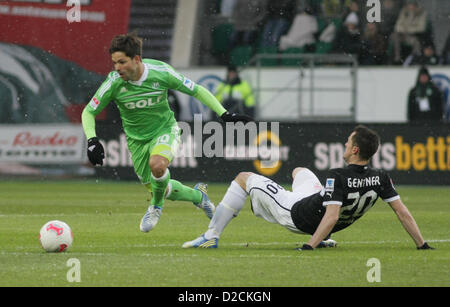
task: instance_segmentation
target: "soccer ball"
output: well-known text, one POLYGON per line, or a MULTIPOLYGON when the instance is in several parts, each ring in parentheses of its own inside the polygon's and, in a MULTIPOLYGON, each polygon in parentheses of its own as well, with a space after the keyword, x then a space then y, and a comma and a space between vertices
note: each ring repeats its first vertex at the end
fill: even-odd
POLYGON ((55 220, 46 223, 41 229, 39 238, 41 245, 46 252, 62 252, 67 250, 71 247, 73 240, 73 235, 71 230, 69 226, 65 223, 61 221, 55 220))

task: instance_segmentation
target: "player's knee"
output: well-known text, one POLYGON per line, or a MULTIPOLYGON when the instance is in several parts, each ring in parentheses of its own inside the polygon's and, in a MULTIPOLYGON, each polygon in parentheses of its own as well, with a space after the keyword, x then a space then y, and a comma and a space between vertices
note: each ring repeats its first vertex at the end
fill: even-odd
POLYGON ((168 163, 163 159, 157 158, 153 158, 153 156, 150 160, 150 165, 151 171, 154 177, 159 178, 163 176, 166 171, 167 167, 168 167, 168 163))
POLYGON ((246 185, 247 179, 254 173, 250 172, 241 172, 236 176, 235 180, 244 190, 246 189, 246 185))
POLYGON ((163 167, 165 166, 159 165, 151 169, 152 173, 155 178, 159 178, 163 176, 165 174, 166 168, 163 167))
POLYGON ((299 172, 303 170, 304 169, 306 168, 303 167, 296 167, 292 172, 292 178, 295 179, 295 178, 298 173, 299 172))
POLYGON ((241 172, 236 176, 235 180, 239 180, 246 179, 251 175, 254 173, 250 172, 241 172))

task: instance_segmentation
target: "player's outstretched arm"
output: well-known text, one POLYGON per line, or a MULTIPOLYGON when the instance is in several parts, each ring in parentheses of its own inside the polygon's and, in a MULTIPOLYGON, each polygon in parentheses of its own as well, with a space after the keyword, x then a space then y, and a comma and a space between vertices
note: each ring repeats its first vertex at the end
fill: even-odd
POLYGON ((82 126, 86 136, 88 140, 88 144, 87 153, 89 160, 94 166, 99 165, 103 165, 103 160, 105 156, 103 147, 99 140, 96 136, 95 127, 95 115, 90 112, 86 107, 82 114, 82 126))
POLYGON ((83 111, 81 116, 82 126, 87 139, 91 138, 96 137, 95 122, 95 115, 91 113, 88 109, 88 107, 85 107, 83 111))
POLYGON ((422 236, 418 226, 415 220, 410 212, 400 199, 389 202, 389 204, 397 216, 402 225, 411 237, 415 243, 418 249, 432 249, 425 241, 422 236))
POLYGON ((311 246, 313 248, 317 247, 321 241, 329 235, 339 218, 339 214, 341 206, 339 205, 330 204, 326 206, 326 211, 318 227, 313 235, 310 239, 307 245, 311 246))
POLYGON ((216 98, 214 95, 205 88, 197 84, 198 89, 196 94, 193 96, 197 99, 212 110, 225 122, 241 122, 246 123, 254 120, 251 117, 244 115, 233 113, 229 113, 216 98))

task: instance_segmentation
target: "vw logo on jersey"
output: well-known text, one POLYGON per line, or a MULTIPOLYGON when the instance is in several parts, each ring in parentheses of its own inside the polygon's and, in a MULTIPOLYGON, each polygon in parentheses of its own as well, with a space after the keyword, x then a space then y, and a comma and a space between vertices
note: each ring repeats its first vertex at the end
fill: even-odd
MULTIPOLYGON (((192 116, 196 114, 201 114, 204 121, 208 121, 212 119, 212 111, 206 106, 191 96, 189 99, 189 105, 192 116)), ((198 80, 196 83, 203 86, 213 94, 216 92, 216 87, 224 80, 215 75, 206 75, 198 80)))
POLYGON ((433 82, 442 92, 444 96, 444 116, 446 121, 450 121, 450 78, 447 76, 443 74, 433 74, 432 77, 433 82))

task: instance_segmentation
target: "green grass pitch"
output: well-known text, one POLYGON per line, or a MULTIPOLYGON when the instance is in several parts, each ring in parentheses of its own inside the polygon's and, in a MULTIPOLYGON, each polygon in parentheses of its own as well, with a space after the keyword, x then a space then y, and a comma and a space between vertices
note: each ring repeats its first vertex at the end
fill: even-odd
MULTIPOLYGON (((414 216, 425 238, 436 250, 418 251, 388 205, 380 200, 363 218, 347 229, 332 236, 339 244, 337 248, 303 252, 294 251, 296 247, 307 241, 309 237, 295 234, 253 216, 248 202, 239 216, 232 221, 223 233, 218 249, 204 250, 180 248, 184 242, 195 238, 206 230, 209 222, 204 213, 188 203, 167 201, 160 222, 154 230, 146 234, 139 232, 139 222, 147 207, 148 195, 139 183, 98 181, 61 181, 0 181, 0 286, 90 286, 239 287, 244 286, 267 287, 327 286, 450 286, 450 189, 446 187, 398 187, 398 191, 414 216), (41 248, 38 241, 40 226, 54 218, 70 224, 74 234, 74 244, 68 252, 60 254, 47 254, 41 248), (81 282, 69 282, 66 275, 71 268, 66 262, 72 258, 79 259, 81 282), (380 282, 369 282, 366 275, 372 267, 367 265, 370 258, 377 258, 380 262, 380 282)), ((212 200, 218 204, 227 188, 227 184, 210 184, 209 193, 212 200)))

